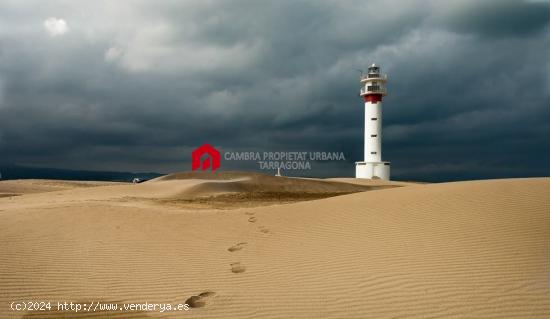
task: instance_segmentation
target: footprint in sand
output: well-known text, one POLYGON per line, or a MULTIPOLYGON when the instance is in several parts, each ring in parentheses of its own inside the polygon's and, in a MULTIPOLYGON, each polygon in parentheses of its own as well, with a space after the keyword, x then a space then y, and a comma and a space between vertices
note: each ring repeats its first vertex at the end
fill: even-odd
POLYGON ((239 243, 235 244, 237 245, 232 246, 227 249, 229 252, 233 252, 241 250, 247 243, 246 242, 243 242, 239 243))
POLYGON ((255 223, 257 220, 257 218, 255 217, 251 217, 247 220, 250 222, 255 223))
POLYGON ((231 271, 234 273, 241 273, 245 272, 246 268, 246 267, 239 262, 234 262, 236 263, 231 263, 231 271))
POLYGON ((211 291, 207 291, 201 293, 197 295, 194 295, 188 298, 185 302, 187 304, 192 308, 200 308, 206 306, 206 305, 212 297, 216 295, 216 293, 211 291))
POLYGON ((258 227, 262 233, 269 233, 270 231, 269 229, 263 226, 260 226, 258 227))

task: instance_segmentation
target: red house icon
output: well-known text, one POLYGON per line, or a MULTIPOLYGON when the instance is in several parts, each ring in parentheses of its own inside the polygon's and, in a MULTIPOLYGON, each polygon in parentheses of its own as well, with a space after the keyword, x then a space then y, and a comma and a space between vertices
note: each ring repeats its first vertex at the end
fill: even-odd
POLYGON ((219 151, 212 146, 208 144, 204 144, 196 149, 192 152, 192 170, 197 170, 202 166, 203 171, 211 167, 212 171, 214 171, 220 167, 221 156, 219 151), (206 154, 206 158, 202 161, 202 156, 206 154))

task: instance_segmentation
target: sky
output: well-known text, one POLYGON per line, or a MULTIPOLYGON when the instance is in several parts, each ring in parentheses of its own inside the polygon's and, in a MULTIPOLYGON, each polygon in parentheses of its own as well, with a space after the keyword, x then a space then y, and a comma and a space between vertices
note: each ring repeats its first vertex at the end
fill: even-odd
MULTIPOLYGON (((483 0, 354 1, 292 0, 263 1, 251 0, 218 1, 200 0, 172 1, 59 1, 4 0, 0 2, 0 163, 74 169, 174 172, 191 169, 191 150, 206 142, 223 152, 306 151, 344 152, 346 160, 311 164, 313 170, 291 172, 287 175, 332 176, 352 176, 363 155, 363 103, 359 96, 359 72, 375 61, 388 76, 388 94, 383 103, 383 159, 392 162, 392 177, 396 179, 435 181, 511 177, 550 176, 550 1, 483 0)), ((254 162, 225 162, 221 169, 258 169, 254 162)))

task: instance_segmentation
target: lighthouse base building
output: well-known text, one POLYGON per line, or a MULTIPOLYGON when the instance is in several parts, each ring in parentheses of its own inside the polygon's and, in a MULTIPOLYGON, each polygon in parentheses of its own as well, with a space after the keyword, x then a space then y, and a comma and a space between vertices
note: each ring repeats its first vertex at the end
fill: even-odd
POLYGON ((377 179, 390 180, 390 162, 356 162, 356 178, 377 179))
POLYGON ((365 115, 364 138, 364 161, 360 162, 356 162, 356 178, 379 179, 390 180, 390 162, 382 161, 381 147, 382 135, 382 99, 387 94, 386 87, 387 76, 380 75, 380 69, 376 64, 372 64, 368 69, 368 73, 361 76, 361 86, 360 95, 364 101, 365 115))

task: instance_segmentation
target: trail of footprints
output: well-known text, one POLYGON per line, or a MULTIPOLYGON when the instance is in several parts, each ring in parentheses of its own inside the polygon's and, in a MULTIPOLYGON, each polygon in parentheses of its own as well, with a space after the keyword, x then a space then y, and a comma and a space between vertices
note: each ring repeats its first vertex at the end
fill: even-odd
POLYGON ((246 242, 242 242, 237 244, 233 246, 232 246, 227 249, 229 252, 233 252, 241 250, 247 243, 246 242))
POLYGON ((216 293, 211 291, 207 291, 199 294, 198 295, 194 295, 188 298, 185 302, 185 303, 189 305, 190 308, 200 308, 205 306, 210 299, 216 295, 216 293))
POLYGON ((229 264, 231 265, 231 271, 234 273, 240 273, 245 272, 246 268, 246 267, 239 262, 229 264))
MULTIPOLYGON (((246 267, 239 262, 235 262, 230 264, 231 268, 232 273, 242 273, 246 271, 246 267)), ((232 246, 227 249, 230 252, 234 252, 239 251, 244 248, 245 245, 247 245, 247 242, 241 242, 232 246)), ((259 220, 254 216, 254 212, 246 212, 245 214, 249 216, 250 216, 247 221, 251 223, 255 223, 259 220)), ((259 226, 258 229, 263 233, 269 233, 269 229, 264 226, 259 226)))
MULTIPOLYGON (((189 305, 190 308, 200 308, 205 307, 216 294, 215 292, 211 291, 206 291, 197 295, 193 295, 184 302, 189 305)), ((246 272, 246 267, 240 262, 234 262, 230 264, 231 272, 236 274, 246 272)), ((242 250, 248 243, 246 242, 240 242, 228 248, 227 250, 232 253, 242 250)), ((248 212, 244 213, 249 216, 248 222, 252 223, 256 223, 258 219, 254 216, 254 212, 248 212)), ((269 233, 270 231, 267 227, 263 226, 258 226, 258 229, 263 233, 269 233)))

